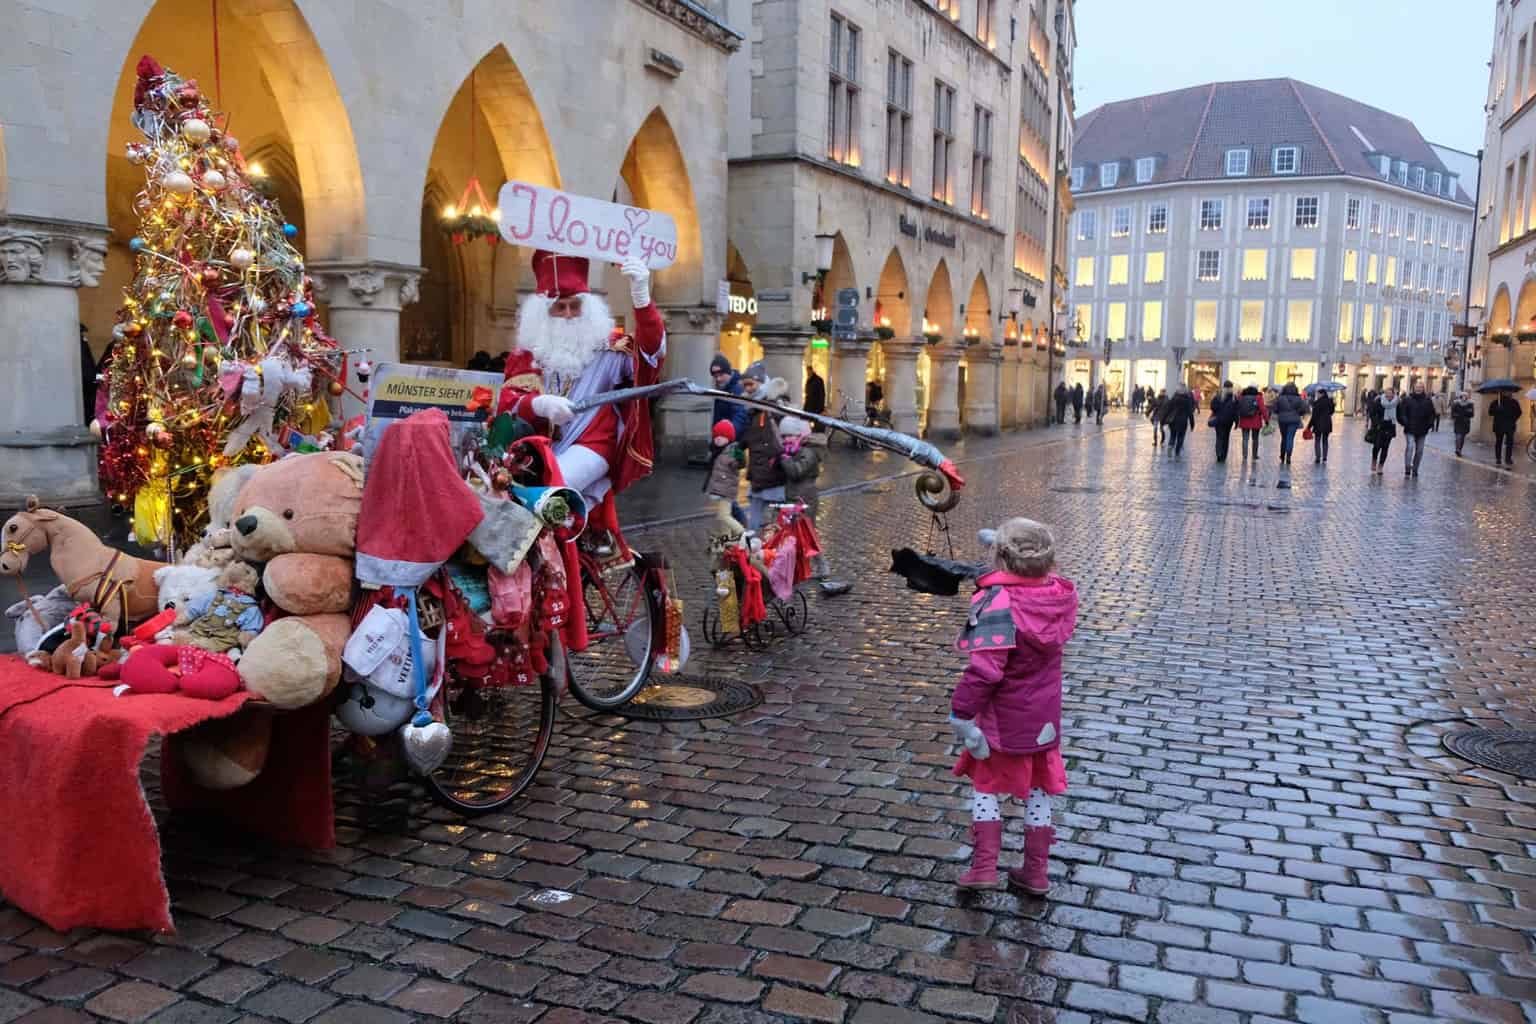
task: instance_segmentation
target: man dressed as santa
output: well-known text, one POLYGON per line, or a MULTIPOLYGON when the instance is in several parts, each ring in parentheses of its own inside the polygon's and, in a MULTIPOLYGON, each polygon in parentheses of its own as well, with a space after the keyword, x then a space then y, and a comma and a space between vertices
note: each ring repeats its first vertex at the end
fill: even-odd
POLYGON ((654 450, 648 403, 636 400, 576 412, 572 405, 598 394, 620 388, 647 386, 659 380, 666 339, 663 319, 650 298, 650 272, 643 261, 632 257, 620 266, 628 279, 636 324, 633 336, 616 329, 608 304, 588 290, 588 259, 539 251, 532 257, 537 289, 522 302, 516 332, 516 347, 508 358, 498 411, 509 411, 556 438, 553 446, 564 483, 582 494, 591 510, 602 506, 607 515, 593 517, 600 522, 612 518, 611 497, 651 472, 654 450))

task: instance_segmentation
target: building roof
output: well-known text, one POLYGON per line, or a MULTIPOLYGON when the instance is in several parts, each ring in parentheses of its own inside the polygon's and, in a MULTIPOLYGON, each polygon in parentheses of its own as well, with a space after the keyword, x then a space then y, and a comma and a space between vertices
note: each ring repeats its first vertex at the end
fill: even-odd
MULTIPOLYGON (((1120 163, 1119 187, 1135 184, 1134 169, 1137 158, 1156 157, 1152 184, 1225 178, 1226 151, 1240 148, 1250 150, 1247 178, 1273 176, 1272 160, 1276 146, 1297 146, 1297 175, 1346 175, 1384 182, 1378 159, 1382 156, 1446 175, 1459 171, 1447 166, 1410 120, 1291 78, 1213 83, 1110 103, 1092 110, 1078 119, 1073 152, 1073 164, 1090 166, 1079 194, 1101 191, 1095 167, 1105 163, 1120 163)), ((1471 199, 1458 183, 1455 200, 1470 206, 1471 199)))

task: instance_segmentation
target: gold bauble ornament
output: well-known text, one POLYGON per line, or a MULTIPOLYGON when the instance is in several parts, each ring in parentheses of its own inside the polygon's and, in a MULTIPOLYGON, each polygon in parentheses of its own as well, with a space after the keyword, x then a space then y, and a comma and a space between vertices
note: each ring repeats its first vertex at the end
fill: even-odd
POLYGON ((254 262, 254 254, 249 248, 235 248, 230 254, 229 261, 234 268, 243 271, 249 268, 254 262))
POLYGON ((211 134, 210 126, 203 120, 196 118, 190 118, 183 122, 181 130, 185 138, 194 143, 199 144, 207 141, 211 134))
POLYGON ((227 183, 224 175, 221 172, 211 169, 204 172, 202 179, 202 183, 205 188, 211 191, 220 191, 225 188, 227 183))
POLYGON ((184 172, 178 170, 166 174, 161 180, 162 186, 168 191, 176 195, 188 195, 194 190, 194 184, 190 176, 184 172))

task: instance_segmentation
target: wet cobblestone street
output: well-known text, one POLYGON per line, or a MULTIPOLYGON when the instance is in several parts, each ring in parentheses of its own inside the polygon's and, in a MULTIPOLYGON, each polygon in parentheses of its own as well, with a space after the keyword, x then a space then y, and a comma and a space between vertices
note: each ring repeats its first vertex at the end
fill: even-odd
MULTIPOLYGON (((1536 563, 1536 480, 1430 451, 1418 480, 1404 480, 1399 449, 1375 480, 1356 423, 1346 420, 1325 467, 1299 442, 1291 489, 1277 489, 1276 438, 1254 469, 1212 463, 1210 431, 1196 430, 1181 462, 1152 449, 1150 427, 1113 418, 1102 431, 1087 425, 1006 439, 960 467, 971 484, 949 522, 957 557, 976 559, 975 529, 1021 513, 1054 525, 1061 568, 1083 595, 1078 632, 1067 651, 1064 746, 1072 789, 1057 802, 1051 898, 956 893, 971 824, 945 714, 961 661, 950 649, 966 600, 916 595, 886 571, 891 547, 929 542, 931 525, 902 479, 824 498, 821 527, 836 574, 856 583, 851 596, 812 600, 810 631, 759 651, 706 649, 697 627, 709 590, 700 523, 654 526, 630 538, 670 556, 696 643, 689 672, 748 680, 764 689, 765 703, 734 718, 675 724, 632 722, 562 701, 554 746, 532 791, 503 814, 461 820, 417 795, 395 813, 339 769, 340 846, 321 853, 272 849, 177 818, 165 825, 165 856, 178 934, 54 933, 0 903, 0 1022, 133 1021, 182 1024, 267 1021, 376 1024, 410 1021, 681 1024, 1156 1021, 1160 1024, 1536 1022, 1536 787, 1446 754, 1439 736, 1469 722, 1536 729, 1536 658, 1529 610, 1536 563)), ((1005 804, 1004 863, 1018 863, 1022 809, 1005 804)))

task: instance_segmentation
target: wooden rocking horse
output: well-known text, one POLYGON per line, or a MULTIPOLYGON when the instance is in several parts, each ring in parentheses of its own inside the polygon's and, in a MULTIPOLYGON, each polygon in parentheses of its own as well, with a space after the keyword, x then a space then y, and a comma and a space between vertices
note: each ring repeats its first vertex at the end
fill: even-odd
POLYGON ((25 510, 10 517, 0 529, 0 574, 21 577, 33 555, 48 551, 52 571, 65 585, 72 600, 92 605, 105 621, 121 629, 157 614, 157 585, 152 574, 166 563, 137 558, 107 546, 86 525, 57 511, 40 507, 37 496, 28 497, 25 510))

